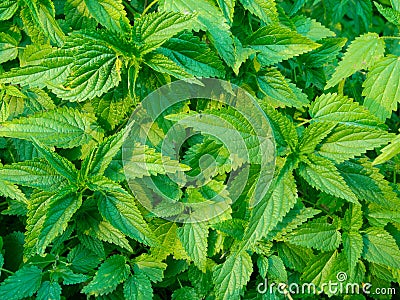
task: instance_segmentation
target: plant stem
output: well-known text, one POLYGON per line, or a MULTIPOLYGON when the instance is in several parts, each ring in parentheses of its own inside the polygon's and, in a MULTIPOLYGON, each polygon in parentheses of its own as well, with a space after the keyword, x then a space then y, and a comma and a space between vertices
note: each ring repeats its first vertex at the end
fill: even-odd
POLYGON ((340 81, 338 88, 338 94, 342 96, 344 95, 344 87, 346 79, 344 77, 344 79, 340 81))
POLYGON ((0 268, 0 271, 8 273, 12 275, 15 273, 13 272, 3 268, 0 268))
POLYGON ((152 2, 146 7, 141 15, 142 16, 146 14, 152 6, 156 4, 158 1, 159 0, 155 0, 152 2))
POLYGON ((122 1, 124 5, 127 9, 133 16, 138 13, 140 13, 134 9, 126 0, 124 0, 122 1))
POLYGON ((399 39, 400 41, 400 37, 392 36, 384 36, 380 38, 385 39, 399 39))

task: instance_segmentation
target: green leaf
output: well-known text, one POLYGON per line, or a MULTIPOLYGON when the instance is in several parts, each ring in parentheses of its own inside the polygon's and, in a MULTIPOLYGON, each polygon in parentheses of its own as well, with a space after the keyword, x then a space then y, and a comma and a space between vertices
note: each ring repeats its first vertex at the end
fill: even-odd
POLYGON ((215 292, 216 300, 234 300, 239 299, 243 288, 250 279, 250 276, 253 270, 253 266, 250 255, 244 251, 243 252, 231 254, 224 263, 214 267, 213 272, 213 282, 215 286, 215 292))
POLYGON ((55 171, 53 167, 43 160, 35 160, 29 161, 21 162, 3 166, 0 170, 0 179, 12 183, 30 187, 39 189, 45 191, 53 191, 60 187, 64 186, 67 182, 64 177, 55 171))
POLYGON ((99 210, 103 217, 119 230, 130 237, 135 239, 147 245, 155 245, 155 238, 149 229, 140 212, 136 206, 134 198, 120 186, 109 180, 99 178, 101 179, 94 181, 96 193, 95 193, 98 203, 99 210))
POLYGON ((374 3, 379 12, 385 17, 388 21, 397 26, 400 26, 400 11, 388 7, 384 7, 380 4, 374 1, 374 3))
POLYGON ((15 59, 18 55, 18 41, 8 34, 4 32, 0 32, 0 63, 2 63, 15 59))
POLYGON ((51 150, 47 147, 42 144, 39 144, 36 139, 33 138, 33 144, 39 153, 43 156, 56 172, 68 179, 70 183, 76 183, 77 181, 78 173, 73 163, 68 160, 57 153, 51 150))
POLYGON ((278 14, 275 1, 250 0, 240 0, 240 1, 245 9, 249 10, 250 12, 258 17, 263 21, 268 24, 271 23, 276 23, 278 20, 278 14))
POLYGON ((121 148, 126 138, 130 131, 131 127, 128 126, 116 134, 108 137, 99 144, 85 160, 82 164, 81 172, 87 177, 94 176, 103 176, 104 172, 118 152, 121 148))
POLYGON ((247 249, 268 234, 282 219, 295 204, 297 200, 297 191, 294 178, 291 172, 287 171, 288 172, 278 176, 275 182, 272 183, 267 194, 258 205, 254 207, 250 217, 249 224, 245 232, 242 247, 247 249))
POLYGON ((298 135, 295 127, 293 122, 285 115, 281 113, 268 104, 261 104, 261 106, 265 113, 266 113, 274 133, 275 140, 279 145, 284 147, 289 146, 290 149, 293 150, 296 148, 298 141, 298 135))
POLYGON ((223 13, 225 17, 225 18, 228 22, 230 25, 233 21, 233 19, 235 4, 236 0, 217 0, 218 5, 223 13))
POLYGON ((161 46, 165 42, 172 37, 184 30, 188 30, 192 29, 196 21, 195 18, 195 14, 185 14, 178 12, 153 12, 145 15, 135 22, 134 33, 134 38, 138 45, 141 54, 143 55, 161 46))
POLYGON ((121 255, 115 255, 110 257, 100 266, 93 279, 89 284, 82 289, 82 292, 89 295, 93 295, 96 297, 109 294, 115 290, 119 284, 127 279, 130 273, 130 267, 126 263, 126 258, 121 255))
POLYGON ((158 245, 157 245, 151 249, 151 256, 159 258, 157 259, 164 260, 169 255, 173 253, 178 240, 177 233, 177 226, 175 222, 160 221, 160 224, 155 225, 151 226, 151 228, 158 240, 158 245))
POLYGON ((367 77, 363 84, 364 89, 361 95, 365 96, 364 104, 372 114, 376 116, 383 121, 391 116, 393 110, 396 110, 397 105, 400 101, 400 61, 399 57, 393 55, 389 55, 374 63, 367 75, 367 77))
POLYGON ((203 222, 199 223, 189 223, 185 224, 177 230, 177 234, 183 246, 187 253, 194 262, 197 267, 205 273, 206 268, 207 256, 207 247, 208 229, 207 225, 203 222))
MULTIPOLYGON (((90 29, 94 29, 99 22, 92 18, 95 15, 91 15, 85 1, 83 0, 66 0, 64 7, 65 21, 74 29, 81 29, 85 28, 90 29)), ((111 23, 113 21, 106 20, 111 23)))
POLYGON ((212 2, 205 0, 161 0, 159 2, 161 10, 189 13, 198 13, 197 22, 198 24, 196 30, 201 29, 209 32, 208 36, 211 42, 225 62, 231 67, 233 67, 235 63, 235 52, 233 44, 233 37, 222 13, 212 2))
POLYGON ((303 272, 306 266, 313 257, 313 254, 311 249, 306 248, 290 244, 291 243, 278 243, 277 246, 278 254, 279 256, 287 267, 299 272, 303 272))
POLYGON ((318 41, 325 38, 330 37, 334 37, 335 33, 330 30, 322 25, 322 24, 313 19, 307 18, 304 16, 296 16, 293 21, 295 28, 296 26, 296 31, 300 34, 312 40, 313 41, 318 41))
POLYGON ((327 135, 329 135, 335 126, 335 123, 331 122, 319 122, 317 123, 312 123, 304 130, 298 145, 298 149, 297 151, 301 154, 308 154, 313 153, 316 148, 327 135))
POLYGON ((167 267, 167 264, 160 262, 158 258, 155 258, 150 256, 146 254, 143 254, 135 259, 134 264, 134 272, 137 273, 143 273, 153 282, 157 282, 162 281, 162 280, 164 276, 164 271, 167 267))
POLYGON ((26 31, 33 41, 37 43, 44 44, 49 40, 55 45, 62 46, 65 39, 65 35, 59 25, 55 19, 55 15, 54 4, 50 1, 46 0, 36 1, 25 0, 21 0, 21 15, 24 25, 26 31))
POLYGON ((126 151, 132 151, 125 155, 128 156, 124 162, 124 167, 126 176, 130 179, 137 178, 142 178, 146 176, 161 174, 174 173, 180 171, 187 171, 191 168, 172 159, 167 156, 164 156, 153 148, 151 148, 146 145, 141 145, 136 143, 132 150, 127 148, 123 149, 126 151))
POLYGON ((143 300, 152 299, 153 297, 153 291, 151 283, 144 273, 140 272, 128 278, 124 284, 124 293, 125 299, 139 300, 143 300))
POLYGON ((363 248, 363 239, 360 233, 356 231, 353 231, 349 232, 344 232, 342 236, 343 244, 343 250, 346 256, 349 267, 349 270, 353 270, 361 256, 363 248))
POLYGON ((350 205, 350 206, 346 211, 343 219, 342 220, 342 226, 344 230, 349 231, 359 231, 362 226, 363 222, 362 212, 361 207, 360 205, 350 205))
POLYGON ((3 21, 7 20, 12 18, 15 13, 18 9, 18 1, 16 0, 5 0, 0 3, 0 20, 3 21))
POLYGON ((327 222, 327 218, 323 217, 322 218, 316 219, 310 222, 303 225, 289 234, 285 236, 286 239, 289 243, 305 247, 312 248, 323 251, 330 251, 338 248, 340 244, 341 240, 341 235, 337 228, 336 224, 331 224, 327 222))
POLYGON ((399 205, 400 201, 394 192, 388 181, 385 180, 383 175, 379 173, 379 169, 373 167, 367 159, 363 159, 358 161, 353 161, 351 160, 338 165, 339 172, 355 195, 360 199, 383 206, 390 209, 399 205))
POLYGON ((43 212, 35 212, 31 210, 34 207, 29 207, 31 211, 28 215, 26 241, 26 245, 30 245, 33 251, 36 249, 36 254, 44 254, 46 248, 54 239, 65 231, 69 222, 76 211, 78 210, 82 203, 82 195, 77 194, 74 188, 66 187, 57 194, 49 198, 43 203, 40 206, 42 210, 45 210, 43 216, 43 212))
POLYGON ((275 102, 279 106, 286 106, 300 108, 308 104, 308 100, 305 96, 305 98, 298 97, 294 90, 297 87, 290 83, 290 81, 284 77, 278 69, 274 67, 264 69, 260 72, 257 73, 257 83, 261 93, 262 93, 263 101, 268 102, 275 102))
POLYGON ((373 162, 373 165, 382 164, 389 160, 400 153, 400 135, 397 135, 391 142, 390 144, 385 147, 381 150, 381 154, 377 157, 375 159, 373 162))
POLYGON ((25 265, 14 274, 5 279, 0 286, 0 298, 10 300, 17 300, 32 296, 35 292, 39 289, 42 277, 42 272, 38 267, 31 265, 29 266, 25 265))
POLYGON ((259 52, 257 57, 262 66, 269 66, 302 54, 310 51, 319 47, 320 45, 301 35, 287 28, 274 25, 268 25, 260 28, 245 41, 249 47, 259 52))
POLYGON ((0 253, 0 277, 1 275, 2 268, 4 264, 4 258, 2 253, 0 253))
POLYGON ((328 38, 318 41, 322 46, 308 53, 306 53, 301 56, 301 60, 303 61, 305 66, 311 68, 317 68, 322 67, 334 61, 345 44, 347 40, 346 38, 328 38))
POLYGON ((158 53, 151 53, 145 56, 145 64, 155 71, 173 76, 178 79, 190 78, 194 76, 188 73, 181 67, 172 60, 165 56, 165 55, 158 53))
POLYGON ((35 54, 36 59, 24 65, 21 64, 21 68, 14 68, 7 72, 0 74, 0 81, 6 83, 19 84, 23 86, 38 87, 42 88, 50 83, 54 85, 62 84, 66 79, 70 71, 70 69, 74 61, 73 53, 71 53, 70 49, 59 49, 49 53, 50 49, 45 51, 41 51, 35 54))
POLYGON ((354 203, 358 203, 357 198, 351 190, 347 185, 345 181, 338 171, 335 165, 329 160, 325 158, 315 155, 309 154, 308 159, 306 163, 301 163, 299 169, 299 174, 312 186, 324 192, 354 203))
POLYGON ((342 60, 339 64, 331 78, 327 83, 325 89, 327 89, 334 86, 344 79, 355 73, 357 71, 370 68, 375 65, 376 61, 382 57, 384 53, 385 44, 383 39, 379 38, 378 34, 374 33, 368 33, 356 38, 350 45, 344 55, 342 60))
POLYGON ((119 50, 118 41, 107 39, 106 33, 101 31, 97 32, 84 31, 82 32, 74 32, 68 36, 63 49, 72 50, 65 53, 74 57, 73 63, 68 77, 66 81, 58 82, 50 82, 49 86, 56 95, 61 98, 69 101, 78 102, 100 96, 119 84, 121 80, 121 71, 122 63, 119 57, 123 51, 119 50))
POLYGON ((372 227, 367 229, 363 235, 364 246, 363 253, 363 257, 367 260, 371 262, 399 269, 400 267, 400 252, 399 248, 394 239, 389 233, 382 228, 372 227))
POLYGON ((187 72, 198 77, 223 77, 225 74, 225 70, 221 61, 217 55, 212 51, 210 49, 207 44, 199 40, 199 38, 188 32, 184 32, 173 37, 164 43, 157 51, 176 63, 180 67, 187 72))
POLYGON ((74 109, 64 107, 44 112, 37 113, 33 115, 2 123, 0 126, 0 136, 29 140, 33 137, 42 143, 48 146, 54 146, 62 148, 70 148, 86 144, 99 138, 100 130, 95 124, 95 120, 91 114, 87 114, 74 109))
POLYGON ((339 124, 373 128, 381 126, 382 122, 368 111, 367 109, 352 99, 342 95, 328 93, 317 97, 310 107, 309 113, 312 118, 312 122, 316 122, 327 121, 339 124))
POLYGON ((331 159, 338 163, 339 163, 364 153, 368 150, 371 150, 389 142, 393 138, 393 134, 389 133, 386 131, 378 129, 364 128, 356 126, 339 124, 327 138, 322 143, 318 151, 320 155, 331 159))
POLYGON ((119 32, 123 29, 122 24, 127 27, 129 27, 129 20, 127 19, 125 10, 121 0, 81 0, 85 5, 88 11, 90 16, 94 17, 100 24, 104 26, 108 29, 112 31, 119 32))
POLYGON ((60 300, 61 298, 61 287, 59 283, 57 282, 43 281, 38 291, 36 300, 60 300))
POLYGON ((178 289, 173 292, 171 300, 175 300, 185 299, 190 300, 196 300, 201 299, 197 294, 195 289, 191 287, 184 287, 179 289, 178 289))

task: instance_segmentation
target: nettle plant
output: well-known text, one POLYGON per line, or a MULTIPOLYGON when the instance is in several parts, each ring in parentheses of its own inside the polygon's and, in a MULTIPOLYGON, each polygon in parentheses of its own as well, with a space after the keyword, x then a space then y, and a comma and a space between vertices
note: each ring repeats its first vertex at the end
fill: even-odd
MULTIPOLYGON (((400 64, 399 53, 400 1, 373 3, 369 0, 338 1, 190 0, 129 1, 113 0, 8 0, 0 2, 0 212, 0 299, 52 299, 90 297, 105 299, 282 299, 286 297, 275 287, 262 295, 256 288, 268 278, 269 283, 312 283, 319 287, 330 280, 337 282, 338 272, 346 272, 346 283, 372 284, 372 288, 398 287, 400 276, 400 205, 398 181, 400 142, 397 132, 400 120, 396 111, 400 96, 400 64), (272 129, 276 155, 274 173, 267 192, 261 199, 255 199, 254 187, 265 170, 257 159, 250 161, 232 156, 219 138, 199 131, 182 144, 178 157, 170 157, 159 149, 170 129, 187 116, 206 114, 222 118, 240 133, 250 157, 264 157, 251 137, 253 126, 234 109, 210 100, 189 99, 166 110, 152 126, 151 144, 136 143, 128 163, 132 164, 125 176, 122 147, 132 128, 129 118, 145 97, 162 86, 180 79, 196 82, 195 77, 220 78, 242 88, 256 99, 272 129), (162 193, 179 203, 201 203, 217 196, 225 201, 224 213, 209 221, 178 223, 172 218, 181 212, 158 206, 158 211, 147 211, 135 195, 150 179, 162 193), (227 179, 247 164, 248 172, 243 189, 235 202, 230 202, 227 179), (203 175, 206 185, 196 190, 172 181, 170 174, 203 175), (135 178, 136 186, 129 183, 125 177, 135 178)), ((370 296, 334 294, 325 288, 320 295, 290 295, 298 299, 331 297, 365 299, 370 296)), ((183 129, 196 132, 194 123, 183 122, 183 129)), ((384 300, 391 296, 372 296, 384 300)))

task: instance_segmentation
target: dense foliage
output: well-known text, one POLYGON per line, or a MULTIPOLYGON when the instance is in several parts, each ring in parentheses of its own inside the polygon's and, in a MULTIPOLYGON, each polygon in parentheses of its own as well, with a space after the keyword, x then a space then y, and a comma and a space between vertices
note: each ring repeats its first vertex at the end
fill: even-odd
MULTIPOLYGON (((400 187, 398 178, 400 145, 398 103, 400 99, 400 1, 340 0, 309 1, 236 0, 123 0, 4 0, 0 5, 0 299, 78 299, 86 295, 102 299, 282 299, 286 297, 275 287, 262 295, 256 288, 267 278, 272 283, 313 283, 318 287, 345 271, 347 283, 371 283, 373 288, 397 287, 400 280, 400 187), (149 93, 170 82, 193 77, 210 77, 224 79, 248 91, 259 103, 271 125, 276 143, 276 168, 268 193, 253 207, 255 179, 263 172, 256 158, 252 161, 246 186, 239 198, 219 217, 205 222, 178 223, 155 215, 173 216, 178 213, 163 206, 157 214, 148 211, 135 199, 124 176, 121 148, 129 129, 126 125, 132 112, 149 93)), ((230 174, 249 163, 239 158, 232 160, 219 140, 207 134, 194 135, 183 145, 181 160, 163 159, 158 147, 173 124, 184 115, 203 112, 224 118, 244 136, 251 133, 251 126, 231 109, 214 102, 188 100, 170 110, 157 121, 152 144, 136 145, 144 151, 132 163, 151 162, 152 169, 132 168, 133 176, 144 181, 151 177, 163 191, 179 202, 205 202, 216 194, 227 200, 226 181, 230 174), (212 155, 215 168, 205 175, 207 182, 203 189, 183 188, 168 180, 167 173, 183 172, 197 176, 203 169, 200 160, 204 154, 212 155)), ((391 295, 334 295, 325 288, 322 295, 289 295, 294 299, 333 297, 349 299, 390 299, 391 295)), ((252 148, 252 139, 244 139, 248 148, 252 148)))

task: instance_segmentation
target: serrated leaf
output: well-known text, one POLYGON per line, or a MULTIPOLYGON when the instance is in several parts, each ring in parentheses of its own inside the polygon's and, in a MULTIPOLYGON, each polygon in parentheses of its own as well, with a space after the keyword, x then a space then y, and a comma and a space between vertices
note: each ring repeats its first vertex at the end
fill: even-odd
POLYGON ((175 300, 185 299, 190 300, 196 300, 200 299, 198 295, 197 294, 195 289, 191 287, 185 287, 178 289, 173 292, 171 300, 175 300))
POLYGON ((204 272, 206 268, 207 252, 207 247, 208 229, 207 225, 203 222, 196 223, 189 223, 185 224, 177 230, 177 234, 183 246, 187 253, 194 262, 197 267, 204 272))
POLYGON ((158 49, 156 51, 167 57, 173 61, 184 70, 192 75, 199 77, 224 77, 225 71, 221 61, 217 55, 207 46, 207 44, 199 40, 199 38, 188 32, 184 32, 173 37, 167 41, 158 49))
POLYGON ((293 87, 288 79, 285 78, 277 68, 271 67, 272 68, 267 68, 257 73, 257 83, 260 91, 263 97, 263 101, 270 102, 275 102, 276 105, 285 107, 286 106, 300 108, 308 104, 307 98, 298 97, 296 93, 294 92, 293 87))
POLYGON ((343 219, 342 220, 342 226, 344 230, 349 231, 359 231, 363 224, 363 214, 360 205, 350 205, 350 206, 346 211, 343 219))
POLYGON ((323 142, 318 150, 318 153, 323 156, 331 159, 339 163, 362 154, 369 150, 371 150, 389 142, 393 137, 392 133, 378 129, 368 128, 364 128, 356 126, 339 124, 327 138, 323 142))
POLYGON ((65 35, 59 25, 55 19, 55 15, 54 4, 50 1, 45 0, 41 1, 34 1, 22 0, 21 3, 21 16, 25 26, 24 27, 28 34, 34 42, 43 43, 49 40, 54 44, 61 47, 65 39, 65 35))
POLYGON ((86 159, 82 164, 82 171, 84 174, 84 176, 103 176, 104 172, 118 152, 122 146, 126 138, 130 131, 130 126, 127 126, 117 134, 110 136, 101 142, 92 152, 86 159))
POLYGON ((279 240, 286 235, 291 232, 312 217, 320 212, 319 210, 311 208, 304 207, 304 205, 297 203, 286 215, 281 222, 278 223, 273 230, 272 229, 265 238, 268 241, 273 239, 275 240, 279 240))
POLYGON ((18 1, 16 0, 5 0, 0 3, 0 20, 3 21, 7 20, 13 17, 13 16, 18 9, 18 1))
POLYGON ((117 184, 104 178, 100 178, 94 182, 95 188, 94 187, 95 193, 98 203, 99 210, 102 216, 116 228, 128 236, 141 242, 147 245, 155 245, 155 238, 143 218, 135 203, 135 199, 127 192, 117 184))
POLYGON ((321 122, 317 123, 312 123, 304 130, 298 145, 298 152, 302 154, 306 154, 313 153, 316 148, 327 135, 329 135, 335 126, 335 123, 331 122, 321 122))
POLYGON ((146 275, 152 282, 157 282, 162 281, 162 280, 164 276, 164 272, 167 267, 167 264, 160 262, 158 258, 155 258, 150 256, 146 254, 143 254, 135 259, 133 268, 135 273, 142 273, 146 275))
POLYGON ((160 259, 160 260, 164 260, 169 254, 173 253, 178 238, 177 235, 177 227, 176 223, 172 222, 162 222, 159 224, 151 226, 151 228, 157 238, 159 243, 154 247, 152 247, 151 251, 151 255, 160 259))
POLYGON ((400 135, 397 135, 391 142, 390 144, 386 146, 381 150, 381 154, 377 157, 375 159, 373 162, 373 165, 382 164, 389 160, 400 153, 400 135))
POLYGON ((70 71, 74 58, 70 50, 59 49, 52 52, 42 51, 36 56, 35 65, 31 64, 27 64, 18 68, 14 68, 7 72, 0 74, 0 81, 3 82, 15 84, 19 84, 23 86, 38 87, 42 88, 50 82, 55 85, 63 83, 66 79, 70 71))
POLYGON ((372 227, 367 229, 363 235, 364 246, 363 253, 363 257, 368 261, 399 269, 400 267, 400 252, 399 248, 394 239, 389 233, 382 228, 372 227))
POLYGON ((307 248, 294 245, 287 243, 278 243, 277 246, 278 254, 286 266, 299 272, 303 272, 305 268, 308 263, 313 257, 312 250, 307 248))
POLYGON ((50 149, 42 144, 38 143, 37 139, 32 138, 32 142, 38 152, 43 156, 56 172, 68 179, 69 183, 76 183, 77 181, 78 173, 73 163, 68 160, 50 149))
POLYGON ((0 298, 3 299, 13 300, 17 300, 32 296, 35 292, 39 289, 42 277, 42 271, 38 267, 31 265, 29 266, 24 266, 15 273, 4 280, 0 286, 0 298))
POLYGON ((143 300, 152 299, 153 297, 153 291, 151 283, 149 279, 141 272, 140 272, 128 278, 128 279, 124 284, 124 293, 125 299, 139 300, 143 300))
POLYGON ((95 124, 95 121, 92 115, 83 113, 78 110, 67 108, 58 108, 53 110, 34 114, 30 116, 12 120, 13 121, 3 122, 0 126, 0 136, 29 140, 33 137, 42 143, 48 146, 54 146, 62 148, 70 148, 86 144, 99 138, 100 130, 95 124))
POLYGON ((327 222, 326 218, 322 217, 323 218, 316 219, 308 223, 304 224, 300 227, 284 237, 289 243, 305 247, 312 248, 323 251, 330 251, 338 248, 340 244, 341 240, 341 235, 337 228, 336 224, 331 224, 327 222))
POLYGON ((346 78, 358 71, 362 69, 366 69, 370 68, 375 65, 376 61, 382 57, 384 53, 385 45, 383 39, 379 38, 378 34, 374 33, 367 33, 363 35, 356 38, 350 45, 347 49, 346 52, 331 78, 327 83, 325 89, 332 87, 339 83, 341 80, 346 78))
POLYGON ((244 235, 243 242, 242 244, 244 248, 248 248, 262 238, 268 235, 268 234, 282 219, 295 204, 297 200, 297 190, 293 176, 290 171, 284 172, 286 173, 281 174, 271 185, 267 194, 261 202, 256 206, 254 208, 250 217, 249 223, 244 235))
POLYGON ((322 46, 308 53, 302 55, 301 59, 304 63, 306 67, 313 68, 317 68, 322 67, 334 61, 345 44, 347 40, 346 38, 326 38, 317 42, 319 42, 322 46))
POLYGON ((57 96, 68 101, 78 102, 100 96, 119 84, 121 80, 121 70, 122 64, 119 57, 123 51, 119 50, 120 45, 115 45, 116 41, 114 40, 110 42, 104 32, 97 32, 84 31, 80 32, 74 32, 68 36, 63 49, 72 50, 65 53, 74 57, 69 75, 66 81, 55 83, 51 81, 48 85, 57 96))
POLYGON ((317 97, 311 105, 309 112, 310 116, 313 118, 313 122, 327 121, 345 125, 359 126, 364 127, 373 127, 373 128, 381 126, 382 122, 374 116, 366 109, 357 102, 346 96, 342 95, 328 93, 317 97))
POLYGON ((388 21, 397 26, 400 26, 400 11, 388 7, 384 7, 380 4, 374 1, 374 3, 379 12, 385 17, 388 21))
POLYGON ((191 168, 172 159, 167 156, 165 156, 158 152, 153 148, 151 148, 146 145, 141 145, 136 143, 133 148, 134 149, 125 147, 124 149, 127 153, 124 160, 124 166, 125 174, 128 179, 139 178, 146 176, 161 174, 174 173, 180 171, 187 171, 191 168))
POLYGON ((213 272, 213 282, 215 286, 215 292, 216 300, 234 300, 239 299, 243 288, 247 283, 250 279, 250 276, 253 270, 253 266, 251 258, 247 252, 244 251, 240 253, 234 253, 230 255, 224 263, 214 267, 213 272))
POLYGON ((296 16, 293 21, 295 28, 296 26, 296 31, 300 34, 312 40, 313 41, 318 41, 325 38, 335 36, 335 33, 330 30, 322 25, 322 24, 313 19, 307 18, 303 16, 296 16))
POLYGON ((200 29, 208 31, 210 40, 222 58, 230 67, 234 67, 235 61, 233 39, 230 29, 222 13, 213 3, 206 0, 174 0, 170 1, 162 0, 160 2, 160 6, 163 10, 187 13, 198 13, 197 21, 198 25, 196 29, 200 29))
POLYGON ((354 193, 360 199, 377 204, 390 209, 399 205, 400 201, 389 184, 389 182, 385 180, 383 175, 379 173, 379 169, 373 167, 367 159, 365 159, 358 161, 353 161, 351 160, 338 165, 338 169, 341 175, 354 193))
POLYGON ((48 163, 43 160, 35 160, 29 161, 21 162, 3 166, 0 170, 0 179, 8 182, 30 187, 35 188, 46 191, 53 191, 60 187, 64 186, 67 182, 64 177, 54 170, 54 168, 48 165, 48 163))
POLYGON ((16 41, 13 37, 8 34, 4 32, 0 32, 0 63, 3 63, 9 61, 7 60, 12 60, 16 58, 18 54, 18 41, 16 41))
POLYGON ((61 299, 61 287, 59 283, 57 282, 43 281, 38 291, 37 295, 36 300, 57 300, 61 299))
POLYGON ((130 273, 130 267, 126 263, 126 258, 121 255, 114 255, 106 260, 99 268, 96 274, 91 282, 86 286, 82 290, 83 293, 90 295, 99 296, 106 295, 114 291, 120 283, 127 279, 130 273))
MULTIPOLYGON (((77 195, 74 190, 68 187, 51 197, 48 201, 48 206, 46 210, 46 215, 42 224, 33 224, 32 222, 28 223, 33 225, 33 230, 29 230, 25 240, 28 245, 28 241, 36 240, 37 254, 43 254, 47 246, 58 236, 64 232, 68 225, 68 223, 76 211, 78 210, 82 203, 82 195, 77 195)), ((36 218, 36 214, 34 214, 31 220, 34 221, 36 218)))
POLYGON ((266 113, 273 131, 276 142, 282 146, 289 146, 290 150, 294 150, 297 145, 298 141, 298 135, 295 127, 292 121, 285 115, 281 113, 268 104, 261 104, 261 106, 265 113, 266 113))
POLYGON ((320 45, 301 35, 287 28, 274 25, 262 27, 258 30, 246 40, 247 45, 251 48, 259 52, 257 57, 262 66, 269 66, 302 54, 310 51, 319 47, 320 45))
POLYGON ((249 10, 250 12, 258 17, 263 21, 268 24, 271 23, 276 23, 278 20, 278 14, 275 1, 250 0, 240 0, 240 1, 245 9, 249 10))
MULTIPOLYGON (((90 278, 88 275, 80 274, 75 274, 71 269, 64 267, 60 267, 56 269, 56 270, 53 274, 53 278, 61 278, 64 285, 72 285, 82 283, 86 281, 90 278)), ((96 259, 97 264, 95 264, 93 268, 97 268, 98 262, 96 259)), ((88 257, 89 261, 93 258, 92 257, 88 257)), ((85 255, 88 252, 84 252, 85 255)))
POLYGON ((301 163, 299 169, 299 174, 312 186, 324 192, 346 200, 355 203, 359 203, 356 197, 347 185, 345 181, 338 171, 335 165, 329 160, 325 158, 316 155, 309 154, 307 163, 301 163))
POLYGON ((129 20, 127 19, 125 10, 121 0, 80 0, 84 2, 91 17, 94 17, 100 24, 104 26, 111 31, 120 32, 122 28, 121 23, 125 26, 129 27, 129 20))
POLYGON ((396 110, 397 105, 400 101, 400 58, 393 55, 388 55, 377 62, 373 65, 367 75, 367 77, 363 84, 364 89, 361 95, 365 96, 364 104, 372 114, 376 116, 383 121, 391 116, 393 110, 396 110))
MULTIPOLYGON (((86 273, 93 272, 94 269, 96 269, 100 262, 100 258, 92 251, 88 249, 81 244, 79 244, 70 251, 67 256, 68 263, 70 263, 71 270, 75 272, 82 273, 86 273)), ((68 279, 68 272, 66 276, 68 279)))
MULTIPOLYGON (((95 15, 91 15, 85 1, 83 0, 66 0, 64 7, 65 21, 74 29, 84 29, 82 28, 94 29, 96 26, 98 21, 92 18, 95 15)), ((113 20, 109 20, 110 23, 113 23, 113 20)))
POLYGON ((236 0, 217 0, 218 5, 223 13, 225 17, 225 18, 230 24, 233 22, 233 18, 235 5, 236 0))
POLYGON ((145 56, 145 64, 155 71, 173 76, 178 79, 190 78, 194 76, 188 73, 181 67, 175 63, 175 62, 164 55, 159 53, 150 53, 145 56))
POLYGON ((178 12, 153 12, 145 15, 135 22, 134 33, 134 37, 138 44, 140 53, 143 55, 161 46, 165 42, 172 37, 184 30, 190 30, 196 22, 195 18, 196 14, 185 14, 178 12))
POLYGON ((352 231, 350 232, 344 232, 342 236, 343 245, 343 249, 347 259, 347 261, 349 265, 349 270, 352 272, 361 256, 363 248, 363 239, 360 233, 356 231, 352 231))

